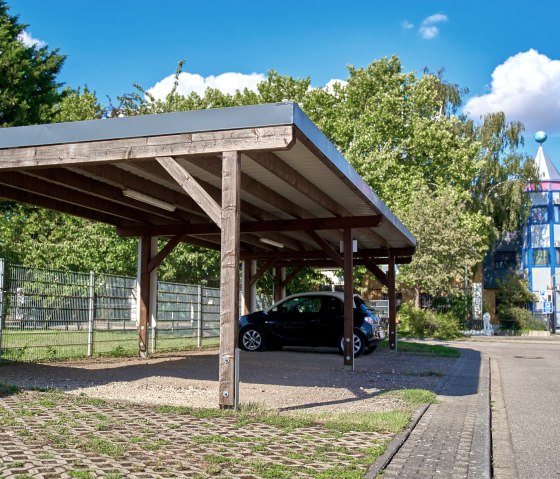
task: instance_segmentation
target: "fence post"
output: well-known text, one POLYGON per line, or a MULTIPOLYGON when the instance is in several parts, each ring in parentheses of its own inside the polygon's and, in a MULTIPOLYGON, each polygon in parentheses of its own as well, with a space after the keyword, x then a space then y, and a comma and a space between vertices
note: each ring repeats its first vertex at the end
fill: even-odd
POLYGON ((4 326, 4 268, 5 266, 4 259, 0 258, 0 363, 2 359, 2 334, 4 326))
POLYGON ((93 334, 95 302, 95 275, 94 271, 90 271, 89 287, 88 304, 88 343, 87 356, 91 357, 93 353, 93 334))
POLYGON ((200 348, 202 344, 202 334, 203 330, 202 325, 202 305, 203 307, 202 298, 202 286, 198 284, 197 295, 198 306, 197 313, 197 347, 200 348))

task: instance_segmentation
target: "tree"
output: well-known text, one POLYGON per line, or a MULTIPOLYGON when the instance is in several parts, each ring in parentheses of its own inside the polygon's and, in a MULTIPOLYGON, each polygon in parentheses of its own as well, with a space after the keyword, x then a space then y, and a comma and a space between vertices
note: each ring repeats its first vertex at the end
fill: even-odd
POLYGON ((62 85, 55 80, 66 58, 56 50, 49 52, 47 46, 25 45, 22 39, 23 32, 27 26, 18 22, 18 17, 9 15, 9 8, 5 1, 0 1, 0 127, 17 126, 44 123, 51 121, 54 113, 53 107, 60 101, 62 96, 58 89, 62 85))
POLYGON ((63 98, 56 106, 54 120, 56 122, 67 122, 89 120, 102 118, 104 113, 104 109, 97 99, 95 92, 91 92, 86 85, 82 93, 81 88, 73 89, 69 87, 65 90, 63 98))
POLYGON ((292 100, 297 102, 376 192, 416 235, 419 247, 412 264, 402 269, 402 283, 432 293, 445 293, 464 273, 465 264, 469 269, 482 260, 490 240, 501 232, 514 229, 522 218, 526 198, 522 193, 523 185, 537 180, 530 159, 518 153, 517 149, 522 141, 522 127, 517 123, 507 123, 503 114, 489 115, 479 125, 457 114, 465 90, 444 81, 443 70, 434 75, 426 71, 421 75, 403 72, 400 60, 395 56, 375 61, 363 69, 350 66, 347 80, 326 88, 311 88, 310 78, 297 79, 270 71, 266 80, 259 84, 256 92, 243 91, 230 95, 210 89, 202 96, 193 93, 185 97, 176 94, 182 63, 177 70, 175 87, 164 100, 156 100, 137 87, 138 92, 121 98, 121 113, 127 115, 292 100), (443 238, 450 243, 445 246, 437 243, 443 238))
POLYGON ((423 186, 417 189, 407 208, 401 212, 401 218, 420 240, 412 264, 400 266, 398 278, 400 285, 411 288, 415 294, 415 304, 419 306, 420 293, 424 292, 433 295, 452 295, 457 291, 456 286, 462 282, 466 268, 471 271, 486 251, 488 247, 485 236, 477 233, 486 228, 486 224, 489 220, 481 214, 468 211, 456 192, 450 187, 443 188, 436 193, 431 192, 427 187, 423 186))

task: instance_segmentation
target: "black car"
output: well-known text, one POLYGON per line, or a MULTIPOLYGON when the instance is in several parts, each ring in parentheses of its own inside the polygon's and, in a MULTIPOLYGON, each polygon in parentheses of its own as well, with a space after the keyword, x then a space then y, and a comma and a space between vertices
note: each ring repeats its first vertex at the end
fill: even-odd
MULTIPOLYGON (((241 349, 248 351, 258 351, 266 349, 276 349, 286 346, 320 346, 337 347, 342 353, 343 349, 344 315, 344 294, 339 292, 317 292, 315 293, 303 293, 289 296, 275 304, 269 309, 242 316, 240 322, 239 344, 241 349)), ((354 356, 372 352, 384 337, 384 331, 376 314, 370 310, 362 298, 354 294, 354 356)))

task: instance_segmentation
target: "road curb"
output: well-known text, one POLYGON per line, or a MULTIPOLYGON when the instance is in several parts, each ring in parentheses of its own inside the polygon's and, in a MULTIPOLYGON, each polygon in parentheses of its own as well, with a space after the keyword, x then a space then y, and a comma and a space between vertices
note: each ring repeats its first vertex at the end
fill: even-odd
POLYGON ((408 427, 396 435, 392 440, 383 454, 376 460, 374 464, 369 467, 363 479, 375 479, 380 472, 384 470, 409 436, 430 406, 430 404, 426 403, 416 410, 412 417, 408 427))
MULTIPOLYGON (((396 435, 389 444, 386 450, 368 469, 363 479, 375 479, 378 474, 384 470, 408 438, 431 404, 427 403, 422 405, 415 411, 407 428, 396 435)), ((462 353, 459 358, 448 375, 436 389, 435 394, 438 395, 443 391, 462 364, 464 360, 464 356, 462 353)))

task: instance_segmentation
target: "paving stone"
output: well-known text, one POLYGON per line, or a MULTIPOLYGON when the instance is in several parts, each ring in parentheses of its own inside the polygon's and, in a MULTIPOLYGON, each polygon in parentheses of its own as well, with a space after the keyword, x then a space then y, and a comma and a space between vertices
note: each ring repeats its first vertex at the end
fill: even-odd
POLYGON ((489 435, 486 443, 473 439, 488 436, 482 431, 490 425, 484 422, 488 407, 488 361, 472 350, 467 350, 463 355, 455 370, 438 397, 440 403, 431 405, 410 435, 384 471, 384 479, 403 478, 411 479, 440 477, 451 478, 486 479, 490 478, 489 457, 489 435))

